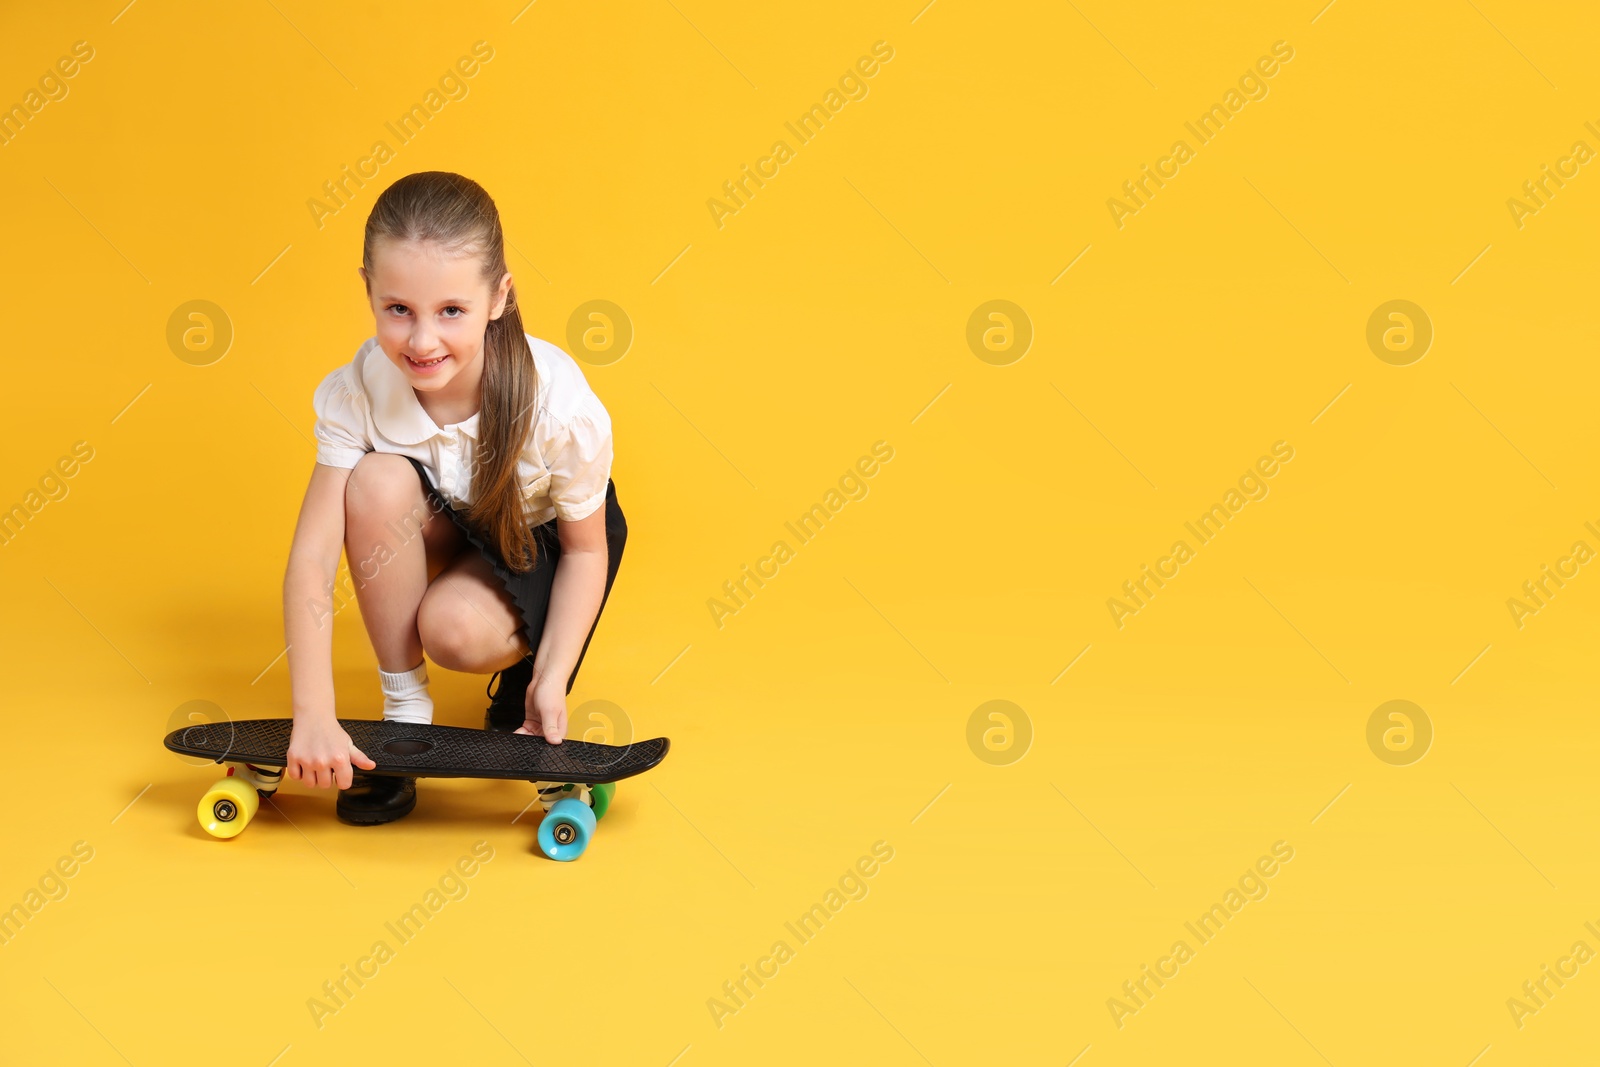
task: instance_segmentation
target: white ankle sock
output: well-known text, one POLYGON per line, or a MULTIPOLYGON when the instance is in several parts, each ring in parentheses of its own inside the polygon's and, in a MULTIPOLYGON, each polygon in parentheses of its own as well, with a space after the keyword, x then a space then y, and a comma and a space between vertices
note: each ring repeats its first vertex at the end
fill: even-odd
POLYGON ((428 690, 428 677, 425 659, 410 671, 395 673, 379 670, 384 700, 384 720, 420 724, 431 724, 433 719, 433 703, 428 690))

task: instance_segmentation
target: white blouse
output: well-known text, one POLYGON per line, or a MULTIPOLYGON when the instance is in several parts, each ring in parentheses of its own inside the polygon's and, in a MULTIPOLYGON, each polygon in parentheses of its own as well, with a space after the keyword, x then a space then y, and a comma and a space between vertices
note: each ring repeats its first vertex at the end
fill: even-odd
MULTIPOLYGON (((350 469, 369 451, 393 453, 415 458, 424 466, 434 487, 458 510, 473 503, 470 471, 478 430, 478 413, 460 422, 439 427, 421 406, 403 371, 390 361, 374 336, 363 343, 351 361, 329 373, 314 391, 316 463, 350 469)), ((589 515, 604 503, 613 459, 613 442, 609 414, 588 384, 576 361, 557 345, 527 335, 538 378, 532 435, 517 463, 528 523, 541 524, 555 517, 574 522, 589 515)))

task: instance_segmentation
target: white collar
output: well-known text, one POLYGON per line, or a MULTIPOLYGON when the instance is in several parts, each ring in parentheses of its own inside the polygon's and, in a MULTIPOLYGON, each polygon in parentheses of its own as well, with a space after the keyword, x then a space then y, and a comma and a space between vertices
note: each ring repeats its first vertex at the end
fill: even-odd
MULTIPOLYGON (((444 433, 423 408, 401 370, 390 361, 380 345, 374 339, 357 369, 371 403, 373 420, 380 432, 390 440, 403 445, 418 444, 444 433)), ((474 414, 456 425, 463 434, 477 440, 479 413, 474 414)))

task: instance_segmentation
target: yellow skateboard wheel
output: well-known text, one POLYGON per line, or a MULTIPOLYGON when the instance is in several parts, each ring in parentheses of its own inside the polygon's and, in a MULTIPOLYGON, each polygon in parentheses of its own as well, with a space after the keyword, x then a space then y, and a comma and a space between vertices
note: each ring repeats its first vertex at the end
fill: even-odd
POLYGON ((197 807, 197 814, 200 825, 211 836, 221 839, 232 838, 241 832, 256 814, 260 803, 259 795, 253 786, 237 777, 226 777, 218 781, 201 799, 197 807))

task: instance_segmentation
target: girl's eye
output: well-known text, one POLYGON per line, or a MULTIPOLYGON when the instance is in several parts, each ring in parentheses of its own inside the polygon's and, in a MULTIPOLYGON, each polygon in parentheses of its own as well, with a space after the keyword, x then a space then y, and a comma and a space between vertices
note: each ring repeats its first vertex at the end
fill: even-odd
MULTIPOLYGON (((443 310, 459 312, 459 314, 447 316, 450 318, 459 318, 466 314, 464 309, 456 305, 452 305, 443 310)), ((391 304, 385 310, 403 312, 408 310, 405 305, 399 304, 391 304)))

